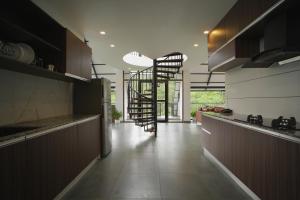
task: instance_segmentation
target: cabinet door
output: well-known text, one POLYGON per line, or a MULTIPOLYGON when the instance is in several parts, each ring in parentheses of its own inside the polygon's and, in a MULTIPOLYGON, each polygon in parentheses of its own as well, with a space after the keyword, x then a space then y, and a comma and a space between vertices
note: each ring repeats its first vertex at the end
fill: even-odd
POLYGON ((89 48, 86 44, 82 43, 82 47, 81 50, 82 54, 81 67, 81 75, 82 77, 87 79, 91 79, 92 62, 92 52, 91 48, 89 48))
POLYGON ((78 125, 78 154, 80 161, 79 160, 80 166, 80 168, 83 169, 94 159, 99 155, 100 149, 100 123, 99 119, 95 119, 78 125))
POLYGON ((41 199, 49 199, 48 195, 48 191, 49 177, 47 173, 48 164, 47 160, 48 142, 48 135, 32 138, 26 141, 26 167, 27 171, 26 182, 26 200, 41 199))
POLYGON ((48 166, 47 170, 48 178, 49 183, 48 186, 49 199, 52 199, 64 189, 66 185, 75 178, 78 172, 73 168, 76 168, 76 147, 77 143, 76 126, 71 127, 56 131, 48 134, 47 160, 48 166))
POLYGON ((25 142, 19 142, 19 143, 4 147, 0 148, 0 191, 1 199, 5 199, 18 200, 24 199, 25 175, 26 171, 25 166, 25 142))
POLYGON ((66 73, 82 77, 81 76, 81 57, 82 41, 69 31, 67 31, 66 34, 66 73))

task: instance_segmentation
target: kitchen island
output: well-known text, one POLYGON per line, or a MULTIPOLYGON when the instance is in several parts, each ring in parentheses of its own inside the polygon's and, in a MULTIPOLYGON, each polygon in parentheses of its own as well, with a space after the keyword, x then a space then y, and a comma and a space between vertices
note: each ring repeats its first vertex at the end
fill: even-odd
POLYGON ((281 131, 254 125, 250 125, 240 121, 238 116, 228 116, 212 113, 204 113, 202 121, 202 138, 205 154, 222 168, 247 192, 255 199, 272 200, 279 200, 286 199, 293 200, 300 199, 300 193, 299 189, 300 183, 300 172, 298 171, 300 167, 300 145, 298 135, 300 131, 281 131))

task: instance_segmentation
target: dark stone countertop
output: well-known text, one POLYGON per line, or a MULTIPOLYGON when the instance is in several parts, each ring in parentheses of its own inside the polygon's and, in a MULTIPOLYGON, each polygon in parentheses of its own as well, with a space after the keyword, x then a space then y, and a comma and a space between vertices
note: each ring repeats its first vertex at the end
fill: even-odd
POLYGON ((70 115, 66 116, 56 117, 33 121, 25 122, 13 124, 2 126, 0 128, 11 127, 38 127, 31 130, 29 130, 21 132, 15 134, 11 134, 7 136, 0 137, 0 145, 1 147, 1 143, 6 143, 10 141, 11 140, 25 140, 27 136, 28 137, 32 135, 40 132, 44 132, 58 127, 80 122, 80 121, 85 120, 99 116, 100 115, 70 115))
POLYGON ((247 115, 238 114, 226 115, 220 113, 208 112, 203 112, 203 115, 210 117, 218 118, 221 119, 226 120, 229 122, 231 122, 236 125, 240 126, 263 133, 269 134, 278 137, 292 141, 299 143, 300 143, 300 131, 299 129, 300 125, 298 122, 296 128, 298 129, 294 130, 280 130, 274 129, 271 127, 271 123, 272 119, 268 119, 264 118, 264 121, 262 126, 250 124, 246 122, 247 116, 247 115))

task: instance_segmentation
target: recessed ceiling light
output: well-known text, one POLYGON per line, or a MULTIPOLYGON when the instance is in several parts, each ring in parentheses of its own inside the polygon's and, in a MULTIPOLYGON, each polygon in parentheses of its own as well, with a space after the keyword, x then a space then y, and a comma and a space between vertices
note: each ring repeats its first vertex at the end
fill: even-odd
POLYGON ((208 35, 210 32, 211 31, 205 30, 203 33, 206 35, 208 35))
POLYGON ((101 34, 99 35, 106 35, 106 33, 107 32, 103 31, 98 32, 101 34))
POLYGON ((113 48, 116 46, 114 44, 110 44, 110 47, 113 48))
POLYGON ((192 46, 197 47, 199 46, 199 44, 195 44, 192 46))

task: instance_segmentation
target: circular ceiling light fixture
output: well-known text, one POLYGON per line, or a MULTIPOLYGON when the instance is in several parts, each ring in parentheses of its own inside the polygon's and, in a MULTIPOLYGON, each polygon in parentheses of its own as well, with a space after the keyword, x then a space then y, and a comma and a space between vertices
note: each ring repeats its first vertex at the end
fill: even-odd
POLYGON ((209 30, 205 30, 203 33, 206 35, 207 35, 211 32, 209 30))
POLYGON ((116 46, 114 44, 110 44, 110 47, 113 48, 116 46))
POLYGON ((107 32, 103 31, 98 32, 101 34, 99 35, 106 35, 106 33, 107 32))
POLYGON ((192 46, 196 47, 199 47, 199 44, 196 43, 192 46))

